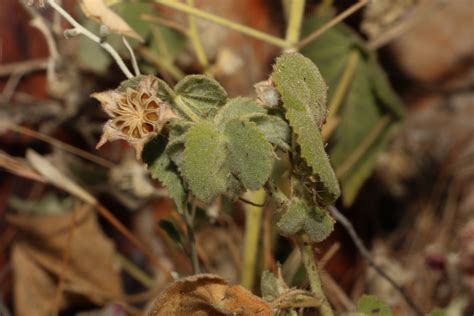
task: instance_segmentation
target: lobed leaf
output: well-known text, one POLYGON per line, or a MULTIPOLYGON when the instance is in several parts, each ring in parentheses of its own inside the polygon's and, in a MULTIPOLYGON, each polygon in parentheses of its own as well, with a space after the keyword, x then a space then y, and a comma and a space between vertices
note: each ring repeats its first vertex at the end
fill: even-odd
POLYGON ((232 99, 223 106, 216 115, 215 120, 217 125, 222 128, 228 122, 236 118, 240 118, 245 116, 249 116, 257 114, 265 114, 266 110, 257 104, 255 100, 250 98, 238 97, 232 99))

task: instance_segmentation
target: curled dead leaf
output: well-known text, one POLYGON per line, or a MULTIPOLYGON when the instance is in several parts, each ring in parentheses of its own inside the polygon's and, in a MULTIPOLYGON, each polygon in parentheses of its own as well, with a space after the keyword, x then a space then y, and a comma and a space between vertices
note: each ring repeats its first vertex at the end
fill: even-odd
POLYGON ((108 7, 103 0, 80 0, 80 6, 82 11, 88 18, 93 20, 108 27, 109 31, 115 33, 123 35, 139 40, 140 42, 144 42, 144 39, 135 31, 117 14, 108 7))
POLYGON ((209 274, 201 274, 184 278, 175 282, 161 293, 160 295, 153 303, 147 314, 149 316, 180 315, 188 315, 191 313, 194 315, 240 315, 244 316, 257 315, 262 316, 273 315, 271 307, 261 299, 239 285, 231 285, 225 280, 217 275, 209 274))

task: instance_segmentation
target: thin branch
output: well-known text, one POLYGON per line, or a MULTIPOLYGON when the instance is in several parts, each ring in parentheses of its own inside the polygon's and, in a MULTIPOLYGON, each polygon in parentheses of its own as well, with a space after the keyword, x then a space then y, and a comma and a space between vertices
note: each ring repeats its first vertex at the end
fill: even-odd
POLYGON ((290 6, 289 16, 287 29, 286 34, 286 41, 289 47, 291 47, 297 43, 299 39, 302 22, 304 11, 305 4, 305 0, 292 0, 290 6))
POLYGON ((191 253, 190 252, 191 261, 193 269, 193 274, 199 274, 200 272, 199 260, 197 252, 195 234, 193 224, 194 226, 194 221, 196 210, 196 202, 194 199, 191 204, 192 204, 190 213, 188 206, 184 211, 183 216, 186 226, 188 239, 190 247, 191 253))
MULTIPOLYGON (((188 34, 194 49, 196 55, 199 62, 203 68, 204 72, 208 72, 209 63, 200 37, 199 33, 195 19, 192 15, 188 15, 188 19, 189 25, 188 34)), ((187 4, 191 7, 194 7, 194 0, 187 0, 187 4)))
POLYGON ((355 12, 360 9, 367 4, 369 0, 361 0, 344 11, 329 21, 321 27, 300 41, 296 46, 297 49, 300 50, 325 32, 355 12))
POLYGON ((164 26, 170 28, 183 34, 187 35, 188 31, 186 27, 172 20, 165 19, 161 17, 147 14, 143 14, 141 17, 142 20, 145 21, 164 26))
POLYGON ((354 243, 356 247, 361 254, 366 260, 369 265, 382 277, 388 281, 400 294, 411 308, 414 310, 417 315, 424 315, 419 306, 417 306, 402 286, 398 285, 396 281, 389 276, 375 261, 372 257, 370 253, 361 240, 350 221, 334 206, 330 205, 328 208, 330 212, 334 217, 346 230, 350 236, 354 243))
POLYGON ((22 126, 15 124, 9 124, 8 128, 13 131, 21 134, 26 135, 45 142, 55 147, 97 164, 106 168, 111 168, 115 166, 115 164, 107 160, 95 155, 81 149, 58 140, 50 136, 22 126))
POLYGON ((122 40, 124 44, 129 52, 131 59, 132 65, 136 76, 139 76, 141 73, 139 69, 137 60, 134 52, 128 41, 125 36, 122 36, 122 40))
POLYGON ((100 36, 99 37, 88 30, 80 24, 59 5, 57 4, 55 0, 47 0, 47 3, 55 10, 74 27, 74 29, 77 34, 81 34, 87 37, 98 44, 108 52, 112 57, 125 75, 129 79, 134 77, 118 53, 109 43, 105 42, 101 42, 100 36))
POLYGON ((208 13, 185 4, 179 2, 167 0, 154 0, 154 2, 163 5, 183 12, 206 20, 211 22, 228 28, 237 31, 241 33, 258 39, 263 41, 283 48, 287 48, 288 46, 286 41, 278 37, 262 32, 250 27, 234 22, 228 20, 219 16, 208 13))
POLYGON ((6 64, 4 65, 0 65, 0 77, 8 76, 14 73, 19 73, 26 74, 37 71, 43 70, 47 69, 48 59, 33 59, 25 61, 6 64))

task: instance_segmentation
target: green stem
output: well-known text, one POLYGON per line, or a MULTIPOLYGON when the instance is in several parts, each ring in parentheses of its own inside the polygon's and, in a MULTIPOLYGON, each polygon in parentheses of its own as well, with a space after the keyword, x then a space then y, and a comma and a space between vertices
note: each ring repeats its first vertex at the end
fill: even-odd
POLYGON ((190 246, 191 254, 190 253, 193 270, 193 274, 199 274, 200 272, 199 260, 198 258, 196 246, 196 242, 193 224, 196 210, 196 205, 194 200, 192 203, 192 209, 190 214, 188 207, 184 212, 183 216, 186 224, 188 238, 190 246))
POLYGON ((302 22, 303 16, 304 14, 305 0, 292 0, 290 6, 289 16, 287 29, 286 34, 286 40, 288 47, 293 47, 297 43, 299 39, 302 22))
MULTIPOLYGON (((209 63, 198 31, 195 19, 192 15, 188 15, 189 27, 188 34, 199 62, 203 68, 205 73, 207 72, 209 67, 209 63)), ((194 0, 186 0, 189 7, 194 7, 194 0)))
POLYGON ((283 48, 287 48, 287 42, 284 40, 275 36, 265 33, 244 25, 234 22, 230 21, 226 19, 203 11, 195 8, 191 6, 178 2, 169 0, 152 0, 156 3, 166 6, 197 17, 204 19, 211 22, 228 28, 237 31, 241 33, 258 39, 263 41, 283 48))
POLYGON ((299 237, 298 243, 302 257, 302 260, 307 273, 312 293, 316 296, 316 298, 321 300, 321 304, 319 308, 322 316, 333 316, 334 314, 332 309, 326 297, 322 288, 317 265, 313 250, 312 244, 310 239, 307 234, 303 233, 299 237))
MULTIPOLYGON (((250 290, 252 290, 254 283, 259 241, 262 215, 263 211, 263 207, 244 204, 244 206, 246 213, 246 221, 244 243, 244 256, 242 270, 241 282, 243 286, 250 290)), ((263 204, 265 200, 266 196, 265 190, 261 189, 259 191, 249 194, 248 199, 256 204, 263 204)))
POLYGON ((133 263, 128 259, 122 255, 118 253, 116 254, 115 254, 114 258, 119 264, 124 271, 125 271, 137 281, 147 288, 151 288, 153 287, 155 283, 152 277, 150 276, 149 276, 133 263))

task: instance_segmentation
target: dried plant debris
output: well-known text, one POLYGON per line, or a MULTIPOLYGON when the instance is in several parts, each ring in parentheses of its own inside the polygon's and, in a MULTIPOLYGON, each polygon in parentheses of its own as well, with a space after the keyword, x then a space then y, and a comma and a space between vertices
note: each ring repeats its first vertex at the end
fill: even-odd
POLYGON ((148 316, 165 316, 169 315, 184 316, 191 314, 196 315, 240 315, 244 316, 259 315, 273 315, 271 307, 264 301, 239 285, 231 285, 219 276, 210 274, 198 274, 177 281, 162 292, 158 298, 153 302, 147 313, 148 316))
POLYGON ((115 251, 112 243, 103 233, 98 223, 94 212, 87 206, 77 206, 73 209, 65 210, 61 214, 51 215, 8 215, 6 220, 20 231, 20 238, 15 243, 12 250, 12 261, 14 280, 15 315, 24 316, 36 315, 41 316, 51 315, 59 278, 64 277, 64 292, 61 296, 60 306, 65 307, 72 303, 72 298, 78 295, 98 304, 117 299, 122 295, 120 272, 113 259, 115 251))
POLYGON ((91 19, 102 25, 106 26, 110 32, 119 34, 131 37, 140 41, 140 42, 144 42, 144 39, 125 22, 123 18, 121 17, 111 9, 109 8, 104 0, 80 0, 80 5, 81 9, 86 16, 91 19))

